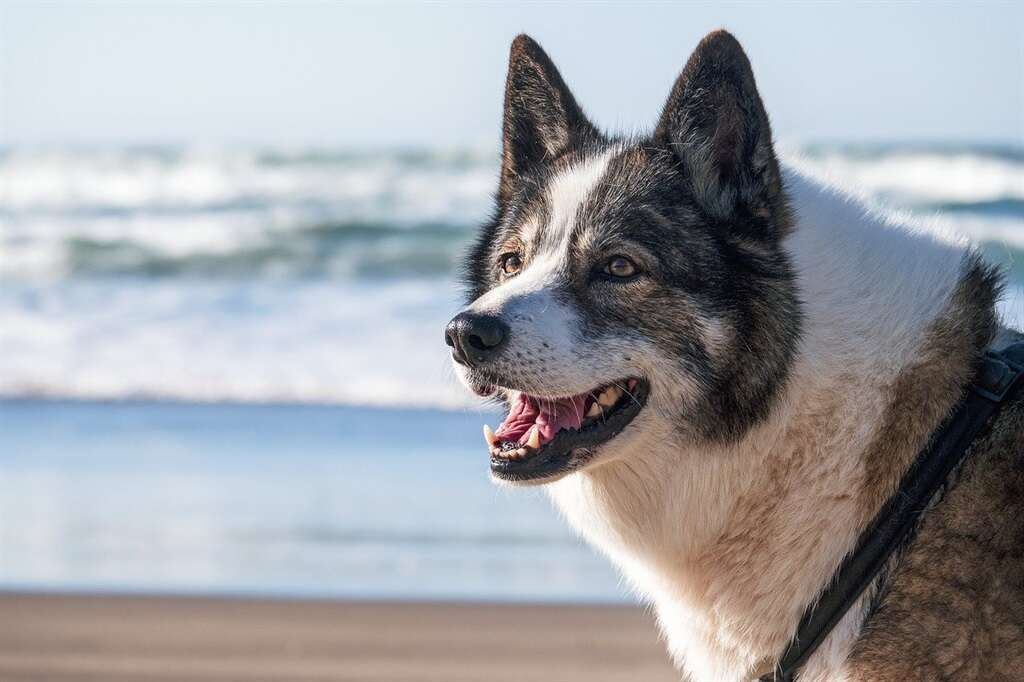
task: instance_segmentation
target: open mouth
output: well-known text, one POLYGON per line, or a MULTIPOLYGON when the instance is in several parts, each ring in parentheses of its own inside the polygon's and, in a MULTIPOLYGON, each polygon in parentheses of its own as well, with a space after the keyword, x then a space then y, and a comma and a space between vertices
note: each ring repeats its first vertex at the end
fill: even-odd
POLYGON ((484 435, 490 451, 492 475, 510 481, 529 481, 567 473, 585 464, 594 454, 594 450, 620 433, 642 409, 648 396, 649 385, 644 379, 630 378, 603 385, 583 394, 557 399, 540 398, 520 392, 513 401, 508 415, 496 431, 484 425, 484 435))

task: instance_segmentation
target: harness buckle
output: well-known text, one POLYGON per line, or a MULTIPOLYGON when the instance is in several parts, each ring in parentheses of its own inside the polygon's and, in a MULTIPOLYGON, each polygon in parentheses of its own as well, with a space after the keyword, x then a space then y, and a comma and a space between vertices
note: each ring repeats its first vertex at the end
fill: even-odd
POLYGON ((1006 395, 1024 371, 1023 367, 1012 361, 1004 354, 989 351, 983 358, 975 378, 971 385, 971 389, 980 396, 996 403, 1002 402, 1006 395))

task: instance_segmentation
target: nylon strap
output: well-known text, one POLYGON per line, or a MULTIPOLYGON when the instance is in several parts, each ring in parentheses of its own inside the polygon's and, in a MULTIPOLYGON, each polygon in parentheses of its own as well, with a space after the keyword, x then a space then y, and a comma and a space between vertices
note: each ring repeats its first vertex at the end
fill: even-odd
POLYGON ((800 669, 850 608, 872 583, 894 553, 909 537, 931 500, 962 461, 971 444, 988 421, 1017 392, 1024 374, 1024 343, 1017 343, 997 352, 989 351, 983 356, 972 384, 951 415, 945 419, 903 477, 895 494, 888 499, 871 523, 862 533, 853 552, 846 557, 825 589, 805 612, 794 635, 773 672, 760 677, 760 682, 792 682, 800 669))

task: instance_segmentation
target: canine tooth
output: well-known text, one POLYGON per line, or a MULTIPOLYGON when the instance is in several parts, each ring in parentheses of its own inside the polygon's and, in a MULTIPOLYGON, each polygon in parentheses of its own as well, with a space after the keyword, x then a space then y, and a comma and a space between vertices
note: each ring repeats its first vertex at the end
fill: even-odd
POLYGON ((498 440, 490 426, 487 424, 483 424, 483 432, 485 440, 489 446, 495 446, 498 440))
POLYGON ((608 388, 599 395, 598 401, 602 407, 611 407, 616 403, 621 393, 621 391, 616 387, 613 386, 608 388))
POLYGON ((628 388, 630 391, 634 390, 638 383, 636 379, 630 379, 628 383, 628 388))
POLYGON ((594 402, 589 409, 586 415, 586 417, 590 418, 594 417, 598 417, 602 412, 601 408, 598 402, 594 402))
POLYGON ((520 459, 525 457, 527 453, 524 448, 519 448, 512 453, 515 459, 520 459))
POLYGON ((539 429, 533 427, 529 438, 527 444, 531 449, 535 450, 539 449, 540 445, 540 438, 539 429))

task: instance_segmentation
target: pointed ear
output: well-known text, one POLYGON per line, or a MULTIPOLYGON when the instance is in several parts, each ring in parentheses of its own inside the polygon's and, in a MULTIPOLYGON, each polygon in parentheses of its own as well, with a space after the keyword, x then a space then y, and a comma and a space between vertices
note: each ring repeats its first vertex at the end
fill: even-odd
POLYGON ((523 33, 512 42, 504 102, 503 153, 499 194, 503 200, 508 198, 514 190, 518 178, 532 167, 558 156, 573 144, 596 135, 596 130, 588 121, 551 60, 539 45, 523 33))
POLYGON ((744 216, 763 219, 776 219, 781 228, 784 207, 779 168, 773 147, 769 121, 758 92, 749 61, 738 41, 724 30, 707 35, 698 46, 675 83, 656 128, 655 139, 671 148, 690 179, 697 199, 711 215, 724 219, 744 216))

